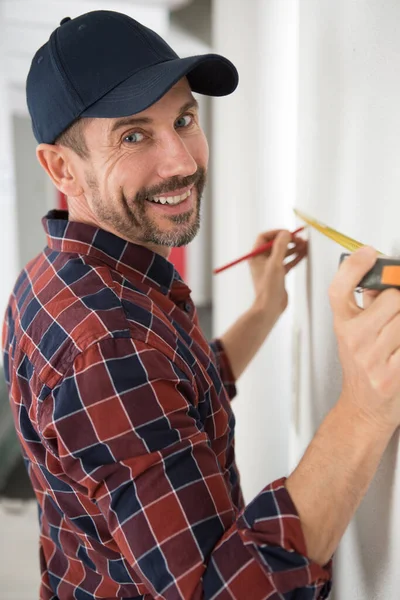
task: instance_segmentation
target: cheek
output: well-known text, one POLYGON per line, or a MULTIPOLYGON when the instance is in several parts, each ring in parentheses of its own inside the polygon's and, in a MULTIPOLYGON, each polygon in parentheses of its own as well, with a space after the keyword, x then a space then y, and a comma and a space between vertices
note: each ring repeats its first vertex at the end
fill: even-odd
POLYGON ((206 168, 208 164, 209 156, 209 148, 207 140, 204 132, 201 132, 199 136, 196 141, 196 145, 194 151, 193 156, 199 165, 206 168))
POLYGON ((202 130, 198 130, 190 135, 185 136, 183 139, 185 145, 188 153, 189 153, 197 164, 199 166, 207 169, 209 156, 209 149, 206 137, 202 130))
POLYGON ((152 162, 142 157, 128 153, 119 158, 115 164, 104 173, 103 179, 105 187, 113 194, 123 192, 127 195, 135 194, 144 185, 149 172, 149 165, 152 162))

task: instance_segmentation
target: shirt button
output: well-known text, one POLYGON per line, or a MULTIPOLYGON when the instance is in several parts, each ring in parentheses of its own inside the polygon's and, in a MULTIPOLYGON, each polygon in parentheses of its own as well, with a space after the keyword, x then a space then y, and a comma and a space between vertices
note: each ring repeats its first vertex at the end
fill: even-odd
POLYGON ((184 305, 184 310, 189 313, 191 310, 191 304, 188 302, 187 301, 184 305))

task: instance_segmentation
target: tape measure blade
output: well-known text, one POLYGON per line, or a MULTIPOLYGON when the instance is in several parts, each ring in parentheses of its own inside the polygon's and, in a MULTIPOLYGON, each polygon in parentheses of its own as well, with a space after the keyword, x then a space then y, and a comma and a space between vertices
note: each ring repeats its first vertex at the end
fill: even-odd
POLYGON ((348 250, 354 251, 355 249, 360 248, 362 244, 353 239, 346 236, 329 227, 322 227, 318 226, 315 228, 327 237, 328 237, 348 250))
POLYGON ((308 221, 312 226, 323 234, 344 247, 349 250, 355 251, 353 250, 360 248, 363 244, 346 235, 341 233, 334 229, 320 222, 309 219, 308 221))
MULTIPOLYGON (((328 237, 348 250, 352 251, 352 252, 360 248, 366 244, 362 243, 341 233, 334 229, 306 215, 297 209, 293 209, 295 214, 304 221, 311 226, 327 237, 328 237)), ((385 256, 381 251, 377 251, 380 256, 385 256)))
POLYGON ((346 248, 352 251, 354 251, 362 247, 364 245, 362 244, 356 240, 338 232, 336 232, 335 236, 337 242, 346 248))

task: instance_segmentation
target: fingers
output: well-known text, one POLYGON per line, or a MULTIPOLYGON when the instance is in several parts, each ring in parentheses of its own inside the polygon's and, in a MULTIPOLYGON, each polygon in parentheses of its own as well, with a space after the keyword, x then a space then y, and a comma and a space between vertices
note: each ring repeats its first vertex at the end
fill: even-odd
MULTIPOLYGON (((398 392, 399 384, 400 350, 399 344, 400 336, 400 314, 397 314, 382 330, 378 336, 373 336, 373 339, 361 349, 358 349, 358 358, 367 374, 373 389, 377 391, 384 398, 390 398, 398 392)), ((382 412, 382 406, 379 406, 379 412, 382 412)))
MULTIPOLYGON (((308 246, 308 241, 302 238, 297 235, 293 236, 289 231, 280 229, 276 229, 260 233, 257 238, 255 243, 253 249, 254 250, 264 245, 269 242, 274 241, 274 245, 277 237, 280 233, 285 232, 289 234, 290 238, 287 245, 291 244, 291 248, 288 249, 293 251, 286 255, 288 256, 296 252, 303 252, 304 248, 308 246)), ((268 257, 271 253, 271 249, 267 249, 263 255, 268 257)))
POLYGON ((362 301, 363 309, 367 309, 374 301, 376 298, 381 292, 378 290, 372 290, 366 289, 362 291, 362 301))
POLYGON ((281 230, 277 235, 273 244, 271 252, 271 259, 278 264, 281 265, 285 257, 288 250, 288 245, 290 242, 292 237, 290 232, 286 230, 281 230))
MULTIPOLYGON (((400 331, 400 315, 398 312, 381 330, 377 338, 375 346, 376 360, 376 364, 383 364, 387 362, 393 353, 399 349, 400 331)), ((400 307, 400 301, 398 305, 400 307)))
POLYGON ((340 266, 329 288, 329 296, 332 309, 335 316, 345 320, 352 318, 362 310, 357 305, 354 296, 354 291, 363 276, 372 268, 376 261, 377 257, 377 251, 370 247, 364 246, 345 259, 340 266))
POLYGON ((305 254, 299 254, 292 260, 288 262, 284 265, 285 273, 287 274, 291 270, 305 258, 305 254))
MULTIPOLYGON (((258 235, 255 243, 253 249, 256 249, 262 245, 263 245, 270 241, 274 240, 281 230, 277 229, 276 230, 272 230, 265 232, 263 232, 258 235)), ((271 251, 267 251, 268 253, 271 251)))
POLYGON ((308 240, 302 238, 298 236, 294 236, 287 230, 270 230, 270 231, 259 234, 254 247, 255 249, 273 239, 273 244, 271 248, 267 250, 258 256, 252 259, 253 265, 258 261, 267 258, 273 260, 276 265, 284 269, 285 275, 298 264, 308 253, 308 240), (296 255, 293 260, 284 262, 283 261, 292 255, 296 255))
POLYGON ((367 327, 378 336, 385 326, 391 327, 392 323, 391 322, 398 313, 400 313, 400 291, 391 287, 377 294, 375 301, 372 301, 372 294, 370 294, 370 305, 367 312, 365 309, 359 317, 358 321, 359 327, 367 327))
POLYGON ((289 256, 293 254, 299 254, 306 255, 308 252, 308 241, 304 239, 300 238, 295 238, 290 242, 289 247, 287 252, 287 256, 289 256))
POLYGON ((293 259, 284 263, 284 267, 286 274, 302 261, 308 253, 308 241, 302 238, 294 237, 291 244, 289 245, 289 249, 287 250, 285 258, 295 255, 293 259))

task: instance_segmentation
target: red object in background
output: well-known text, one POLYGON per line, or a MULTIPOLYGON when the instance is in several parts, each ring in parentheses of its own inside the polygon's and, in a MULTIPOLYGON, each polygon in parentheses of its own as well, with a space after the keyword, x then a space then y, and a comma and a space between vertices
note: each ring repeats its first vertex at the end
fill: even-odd
POLYGON ((173 247, 168 258, 170 262, 172 262, 184 281, 186 277, 186 249, 184 245, 179 247, 173 247))
MULTIPOLYGON (((169 257, 170 262, 172 262, 182 278, 185 280, 186 274, 186 250, 184 246, 172 248, 169 257)), ((58 209, 63 210, 67 210, 67 203, 66 196, 61 192, 57 189, 57 205, 58 209)))

